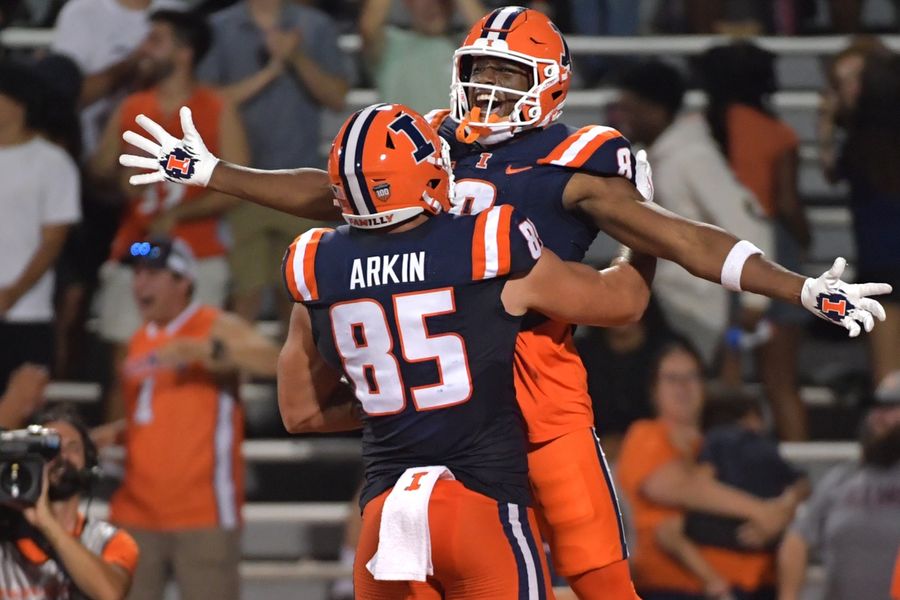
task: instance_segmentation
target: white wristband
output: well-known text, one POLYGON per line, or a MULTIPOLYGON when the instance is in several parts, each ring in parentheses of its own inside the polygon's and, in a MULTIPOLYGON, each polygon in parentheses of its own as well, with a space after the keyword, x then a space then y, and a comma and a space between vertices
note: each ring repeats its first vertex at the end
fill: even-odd
POLYGON ((721 284, 727 289, 737 292, 743 291, 740 284, 742 271, 745 263, 749 257, 758 254, 763 255, 763 251, 750 242, 745 240, 741 240, 735 244, 728 254, 722 267, 721 276, 721 284))

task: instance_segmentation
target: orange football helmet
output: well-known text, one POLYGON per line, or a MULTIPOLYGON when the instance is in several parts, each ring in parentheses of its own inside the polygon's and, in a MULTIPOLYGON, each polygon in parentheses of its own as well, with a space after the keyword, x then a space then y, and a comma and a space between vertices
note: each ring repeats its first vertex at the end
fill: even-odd
POLYGON ((398 224, 424 212, 435 214, 449 209, 453 183, 448 146, 418 112, 400 104, 376 104, 362 109, 349 117, 335 138, 329 155, 328 170, 336 202, 348 224, 356 228, 373 229, 398 224))
POLYGON ((571 77, 571 57, 565 40, 557 27, 543 13, 522 7, 510 6, 494 10, 474 25, 460 48, 455 51, 451 89, 451 116, 461 124, 458 136, 469 142, 474 141, 473 132, 483 135, 504 131, 514 134, 526 129, 545 126, 559 117, 566 99, 571 77), (530 72, 530 89, 523 91, 487 84, 472 82, 470 76, 474 59, 478 57, 491 57, 509 60, 524 65, 530 72), (491 106, 496 100, 498 93, 520 96, 509 116, 501 118, 491 113, 491 106), (486 92, 490 94, 489 105, 484 113, 477 107, 470 107, 469 99, 470 93, 486 92))

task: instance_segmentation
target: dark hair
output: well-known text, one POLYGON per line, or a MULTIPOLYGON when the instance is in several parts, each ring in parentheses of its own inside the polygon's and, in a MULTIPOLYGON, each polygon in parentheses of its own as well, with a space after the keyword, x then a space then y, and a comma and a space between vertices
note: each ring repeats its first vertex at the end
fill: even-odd
POLYGON ((650 362, 649 381, 651 396, 657 384, 662 363, 668 356, 676 352, 683 352, 689 354, 695 361, 702 375, 705 374, 705 365, 702 356, 693 344, 687 339, 683 337, 677 336, 671 340, 664 343, 653 356, 650 362))
POLYGON ((59 54, 49 54, 34 64, 34 71, 43 89, 38 122, 36 126, 48 139, 64 148, 76 162, 80 162, 82 146, 82 135, 78 104, 83 79, 82 74, 76 63, 69 57, 59 54))
POLYGON ((776 55, 747 41, 739 41, 728 45, 711 48, 698 57, 693 62, 693 67, 707 96, 707 107, 705 113, 713 136, 725 156, 729 156, 729 141, 727 127, 727 109, 733 104, 744 104, 767 114, 772 114, 768 106, 768 98, 777 88, 777 84, 774 64, 776 55))
POLYGON ((679 111, 682 105, 685 92, 685 84, 684 79, 678 69, 666 63, 656 60, 649 60, 635 64, 621 72, 618 78, 618 87, 636 94, 642 98, 664 108, 673 116, 679 111))
POLYGON ((870 54, 865 60, 857 104, 849 123, 847 139, 842 155, 843 165, 849 178, 860 178, 864 185, 880 192, 900 194, 900 170, 884 166, 900 164, 900 146, 896 143, 900 136, 900 58, 894 55, 870 54), (879 156, 879 160, 871 159, 879 156))
POLYGON ((0 94, 10 97, 17 103, 23 106, 25 111, 25 125, 30 129, 36 129, 40 123, 42 100, 42 85, 33 68, 21 62, 12 60, 5 60, 0 63, 0 94))
POLYGON ((84 451, 85 469, 89 470, 97 466, 99 462, 99 456, 97 448, 91 438, 87 426, 73 405, 64 403, 41 410, 29 420, 32 424, 44 425, 57 421, 67 423, 77 430, 81 438, 84 451))
POLYGON ((183 44, 191 48, 193 55, 193 62, 194 66, 198 65, 210 48, 212 41, 212 31, 204 16, 196 12, 190 12, 167 9, 162 9, 153 12, 148 19, 152 22, 158 22, 168 24, 173 30, 176 38, 183 44))
POLYGON ((707 431, 714 427, 734 424, 747 416, 752 415, 763 417, 763 411, 759 398, 751 394, 738 389, 719 389, 713 391, 704 408, 703 415, 703 430, 707 431))

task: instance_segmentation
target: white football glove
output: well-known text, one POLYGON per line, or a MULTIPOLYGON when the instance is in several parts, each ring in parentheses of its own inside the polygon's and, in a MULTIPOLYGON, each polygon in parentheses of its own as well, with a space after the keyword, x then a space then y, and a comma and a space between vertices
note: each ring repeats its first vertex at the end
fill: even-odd
POLYGON ((653 202, 654 190, 652 179, 652 172, 650 164, 648 160, 646 151, 642 149, 635 156, 636 161, 635 176, 635 186, 647 202, 653 202))
POLYGON ((166 180, 183 184, 205 187, 208 183, 213 171, 220 160, 209 152, 193 123, 191 111, 188 107, 182 106, 179 113, 184 137, 179 141, 154 121, 142 114, 136 117, 136 122, 154 138, 156 142, 132 131, 126 131, 122 136, 125 141, 146 152, 151 156, 141 156, 129 154, 120 154, 119 161, 122 166, 151 170, 152 172, 133 175, 129 179, 129 183, 136 186, 160 182, 166 180))
POLYGON ((847 263, 844 258, 838 257, 834 262, 831 268, 819 277, 806 279, 801 292, 802 305, 818 317, 835 323, 847 329, 850 337, 857 337, 861 331, 860 323, 868 333, 874 328, 876 318, 880 321, 884 321, 886 317, 884 309, 880 303, 868 296, 888 294, 893 290, 891 285, 883 283, 848 284, 840 279, 847 263))

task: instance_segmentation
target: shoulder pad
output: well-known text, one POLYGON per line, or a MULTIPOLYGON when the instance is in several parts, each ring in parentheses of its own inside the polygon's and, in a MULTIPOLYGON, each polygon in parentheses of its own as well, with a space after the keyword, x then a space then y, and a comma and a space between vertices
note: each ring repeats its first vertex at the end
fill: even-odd
POLYGON ((434 109, 423 115, 424 119, 437 131, 450 114, 450 109, 434 109))
POLYGON ((631 151, 630 142, 617 130, 610 127, 594 125, 584 127, 570 134, 558 144, 545 156, 538 160, 538 164, 548 164, 582 171, 603 176, 620 175, 634 181, 635 161, 631 151))
POLYGON ((312 228, 299 236, 291 243, 286 252, 282 264, 282 273, 284 282, 290 296, 296 302, 311 302, 319 299, 319 294, 315 270, 315 262, 321 239, 323 235, 334 230, 329 228, 312 228))

